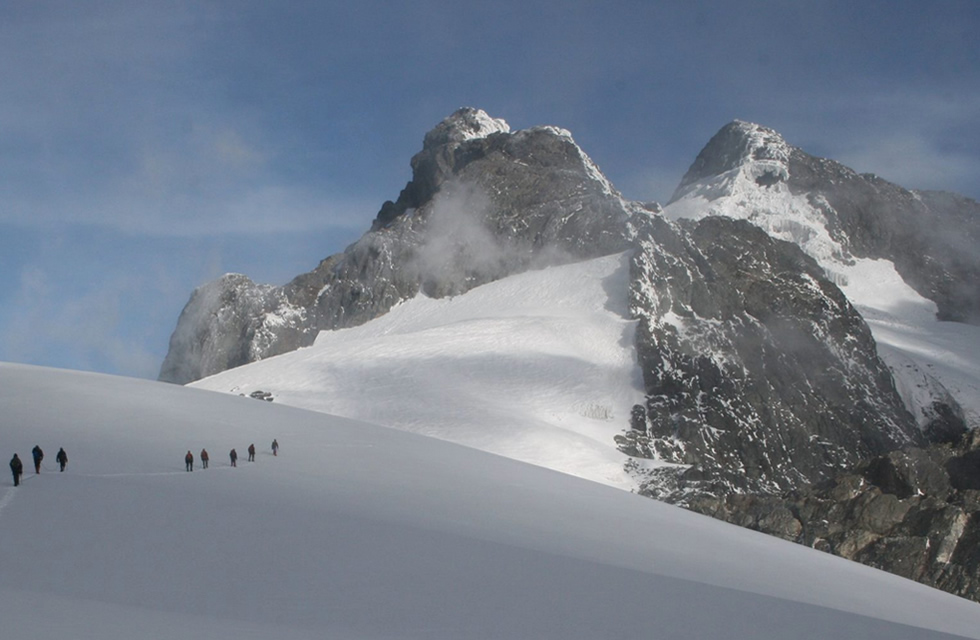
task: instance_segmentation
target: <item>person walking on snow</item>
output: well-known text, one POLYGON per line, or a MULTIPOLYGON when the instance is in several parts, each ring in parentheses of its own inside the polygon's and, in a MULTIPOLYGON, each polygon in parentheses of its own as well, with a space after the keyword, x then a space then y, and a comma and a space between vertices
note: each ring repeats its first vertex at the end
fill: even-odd
POLYGON ((42 449, 37 445, 33 448, 32 453, 36 474, 39 474, 40 470, 41 462, 44 455, 42 449))
POLYGON ((11 470, 13 475, 14 487, 19 486, 20 477, 23 472, 23 466, 21 461, 16 453, 15 453, 9 464, 11 470))
POLYGON ((61 472, 64 472, 68 459, 67 455, 64 449, 60 448, 58 453, 56 455, 56 460, 59 464, 61 472))
POLYGON ((249 462, 253 462, 255 458, 255 450, 254 443, 249 445, 248 450, 248 460, 249 462))
POLYGON ((193 461, 194 459, 192 453, 188 450, 185 456, 185 463, 187 472, 191 472, 193 469, 193 461))
POLYGON ((208 467, 209 457, 208 453, 206 449, 202 449, 200 456, 201 463, 202 465, 202 469, 207 469, 208 467))
POLYGON ((272 451, 274 456, 277 456, 279 445, 276 439, 274 439, 272 443, 272 451))
POLYGON ((235 449, 232 449, 229 454, 230 458, 231 466, 236 468, 237 464, 237 453, 235 449))

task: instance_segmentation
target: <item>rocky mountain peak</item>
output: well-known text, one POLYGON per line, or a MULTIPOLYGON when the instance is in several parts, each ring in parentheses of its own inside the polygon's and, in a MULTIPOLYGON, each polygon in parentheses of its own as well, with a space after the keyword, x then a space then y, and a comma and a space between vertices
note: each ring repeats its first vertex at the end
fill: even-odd
POLYGON ((883 260, 891 263, 902 281, 921 297, 935 304, 939 319, 980 324, 980 255, 974 250, 980 238, 980 217, 976 203, 965 199, 910 191, 872 174, 860 174, 835 161, 812 156, 786 142, 778 132, 756 124, 735 121, 724 126, 699 153, 666 208, 667 217, 696 219, 716 215, 749 220, 771 235, 798 244, 820 263, 833 280, 846 288, 860 260, 883 260))
POLYGON ((788 162, 793 149, 776 130, 753 123, 736 120, 720 129, 702 150, 683 178, 670 201, 677 200, 689 191, 691 186, 708 179, 737 171, 748 173, 750 178, 761 186, 769 186, 788 178, 788 162))
POLYGON ((471 139, 484 138, 494 133, 510 133, 510 128, 507 122, 502 119, 493 118, 482 110, 470 107, 462 107, 443 120, 425 135, 423 149, 427 150, 447 144, 463 142, 471 139))
POLYGON ((477 109, 463 107, 443 120, 425 135, 422 149, 411 159, 412 177, 396 200, 383 203, 369 232, 343 252, 324 259, 319 266, 282 287, 216 285, 205 289, 246 293, 231 295, 195 295, 178 322, 160 379, 183 383, 233 367, 309 345, 320 330, 355 326, 387 312, 395 304, 423 292, 431 297, 457 295, 474 287, 531 268, 606 255, 629 248, 627 222, 634 212, 564 129, 544 126, 512 132, 506 122, 477 109))
POLYGON ((371 229, 375 231, 387 227, 399 216, 422 205, 433 197, 445 181, 453 176, 462 162, 472 158, 473 154, 460 153, 460 147, 466 143, 484 140, 493 134, 510 134, 510 127, 504 120, 490 117, 485 111, 469 107, 462 107, 433 127, 424 137, 422 150, 411 159, 413 177, 395 201, 386 201, 382 206, 371 229))

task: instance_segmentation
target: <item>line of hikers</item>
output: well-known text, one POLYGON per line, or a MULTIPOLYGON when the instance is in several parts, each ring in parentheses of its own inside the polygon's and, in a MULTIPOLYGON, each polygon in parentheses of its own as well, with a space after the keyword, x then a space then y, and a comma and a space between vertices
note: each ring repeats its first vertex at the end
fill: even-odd
MULTIPOLYGON (((187 472, 193 471, 194 457, 189 449, 185 456, 185 468, 187 472)), ((206 449, 201 449, 200 458, 202 469, 207 469, 209 462, 209 455, 206 449)), ((237 452, 234 448, 229 452, 230 466, 237 467, 237 462, 238 456, 237 452)), ((255 459, 255 448, 254 443, 249 445, 248 450, 248 461, 252 463, 255 459)), ((271 446, 273 455, 277 456, 279 445, 276 439, 274 439, 271 446)))
MULTIPOLYGON (((14 487, 19 486, 21 477, 23 473, 23 464, 17 453, 14 453, 9 465, 13 478, 14 487)), ((37 444, 32 450, 32 456, 36 474, 40 473, 44 452, 37 444)), ((65 470, 69 458, 64 448, 60 448, 55 458, 59 465, 61 473, 65 470)), ((193 471, 194 456, 189 450, 185 457, 186 471, 193 471)), ((202 468, 208 469, 209 457, 206 449, 202 449, 200 456, 202 468)), ((248 448, 248 461, 252 462, 255 458, 255 444, 250 444, 248 448)), ((238 456, 236 450, 232 449, 229 455, 232 467, 236 467, 238 456)), ((273 455, 277 457, 279 446, 278 441, 274 439, 271 446, 273 455)))
MULTIPOLYGON (((14 487, 19 486, 20 482, 20 478, 23 474, 23 465, 17 453, 15 453, 9 464, 13 477, 14 487)), ((32 450, 32 456, 36 474, 40 473, 42 461, 44 457, 43 451, 38 444, 32 450)), ((56 461, 59 463, 60 471, 64 471, 68 461, 68 457, 64 449, 61 447, 56 455, 56 461)))

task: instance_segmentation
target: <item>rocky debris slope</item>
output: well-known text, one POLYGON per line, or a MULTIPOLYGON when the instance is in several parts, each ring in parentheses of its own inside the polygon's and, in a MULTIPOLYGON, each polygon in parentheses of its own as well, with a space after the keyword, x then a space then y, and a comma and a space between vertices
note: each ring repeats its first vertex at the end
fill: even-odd
POLYGON ((451 295, 529 268, 606 255, 628 248, 624 231, 634 206, 624 201, 566 131, 553 127, 538 127, 511 133, 507 124, 476 109, 463 108, 447 118, 426 135, 422 151, 412 158, 413 177, 395 202, 384 202, 370 231, 343 252, 325 259, 314 269, 280 288, 254 284, 242 276, 227 276, 196 291, 180 317, 159 379, 182 384, 236 366, 310 345, 319 331, 354 326, 383 314, 400 301, 422 292, 433 297, 451 295))
POLYGON ((816 548, 915 580, 961 596, 980 601, 980 432, 972 431, 958 443, 896 451, 870 459, 828 481, 784 495, 747 494, 697 498, 688 505, 691 509, 743 526, 816 548))
POLYGON ((836 285, 825 277, 821 268, 795 245, 773 239, 750 223, 723 218, 707 218, 675 225, 655 216, 637 227, 638 250, 632 264, 630 299, 634 316, 639 319, 636 342, 647 398, 631 431, 620 437, 620 448, 634 456, 682 464, 641 476, 640 493, 684 504, 697 495, 717 496, 749 491, 779 492, 825 479, 865 458, 924 440, 912 417, 905 409, 886 366, 879 359, 868 327, 836 285))

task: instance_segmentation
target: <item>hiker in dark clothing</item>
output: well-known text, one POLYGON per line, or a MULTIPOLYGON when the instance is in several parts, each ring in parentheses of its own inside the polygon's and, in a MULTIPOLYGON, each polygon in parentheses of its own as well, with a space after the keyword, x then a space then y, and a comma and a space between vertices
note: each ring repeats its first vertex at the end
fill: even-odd
POLYGON ((202 469, 207 469, 208 467, 209 457, 208 453, 205 448, 201 450, 200 458, 202 465, 202 469))
POLYGON ((279 445, 276 439, 274 439, 272 443, 272 451, 274 456, 277 456, 279 445))
POLYGON ((236 468, 237 464, 237 457, 238 459, 237 453, 235 449, 232 449, 229 454, 230 458, 231 466, 236 468))
POLYGON ((36 474, 39 474, 42 460, 44 455, 38 444, 33 448, 32 453, 36 474))
POLYGON ((189 450, 185 456, 186 471, 191 472, 193 469, 193 461, 194 459, 192 454, 189 450))
POLYGON ((15 453, 9 464, 11 470, 13 475, 14 487, 19 486, 20 477, 23 472, 23 466, 21 461, 16 453, 15 453))
POLYGON ((56 455, 56 460, 60 466, 60 470, 62 473, 65 469, 68 459, 67 455, 64 449, 60 448, 58 453, 56 455))
POLYGON ((250 444, 248 448, 248 460, 249 462, 253 462, 255 458, 255 449, 254 444, 250 444))

